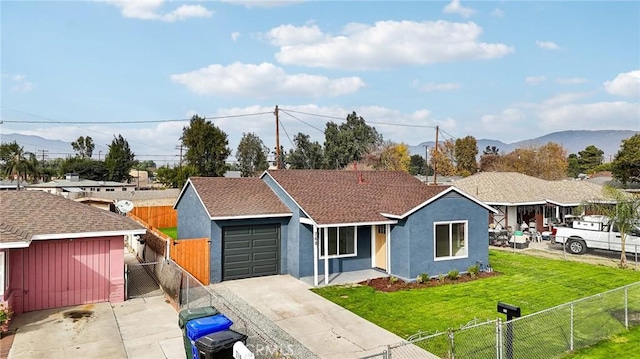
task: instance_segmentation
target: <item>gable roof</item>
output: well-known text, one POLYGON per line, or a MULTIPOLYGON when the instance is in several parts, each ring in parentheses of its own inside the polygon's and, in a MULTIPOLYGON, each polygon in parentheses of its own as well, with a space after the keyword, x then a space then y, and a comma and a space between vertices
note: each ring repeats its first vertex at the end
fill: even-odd
MULTIPOLYGON (((273 178, 281 187, 316 224, 321 225, 389 222, 389 218, 403 218, 423 206, 451 191, 462 192, 449 186, 427 186, 406 172, 398 171, 368 171, 364 172, 331 170, 280 170, 264 172, 263 176, 267 175, 273 178)), ((470 200, 478 201, 463 193, 470 200)))
POLYGON ((489 204, 498 205, 521 205, 544 204, 548 202, 563 206, 575 206, 585 201, 592 200, 605 200, 602 191, 602 186, 584 181, 573 180, 569 181, 549 181, 513 172, 482 172, 454 182, 454 186, 468 193, 489 204))
POLYGON ((33 184, 26 185, 27 188, 62 188, 85 187, 119 187, 117 188, 126 187, 134 187, 137 185, 134 183, 127 183, 111 181, 97 181, 85 179, 74 180, 62 179, 57 179, 47 182, 43 183, 33 184))
POLYGON ((11 248, 28 247, 32 240, 39 240, 96 237, 146 233, 146 229, 142 226, 129 218, 110 212, 41 191, 0 191, 0 248, 11 248))
POLYGON ((185 185, 174 206, 175 209, 189 185, 193 187, 200 201, 212 220, 270 217, 277 217, 292 216, 291 211, 286 207, 269 187, 259 178, 194 177, 190 177, 185 185))

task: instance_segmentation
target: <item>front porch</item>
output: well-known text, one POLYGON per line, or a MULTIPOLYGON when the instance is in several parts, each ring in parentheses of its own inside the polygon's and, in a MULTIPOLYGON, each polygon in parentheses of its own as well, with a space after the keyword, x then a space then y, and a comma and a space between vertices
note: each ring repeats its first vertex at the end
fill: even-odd
MULTIPOLYGON (((329 274, 328 279, 328 283, 325 283, 324 279, 324 275, 318 275, 318 287, 330 285, 355 284, 369 279, 384 277, 389 277, 389 274, 379 269, 366 269, 362 270, 334 273, 329 274)), ((306 277, 301 277, 300 280, 305 283, 311 286, 314 286, 314 276, 308 276, 306 277)))

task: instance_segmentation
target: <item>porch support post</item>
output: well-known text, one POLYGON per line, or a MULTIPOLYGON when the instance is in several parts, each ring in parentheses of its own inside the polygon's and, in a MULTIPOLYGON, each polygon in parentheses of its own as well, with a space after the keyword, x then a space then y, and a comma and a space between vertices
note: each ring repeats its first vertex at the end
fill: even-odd
POLYGON ((318 237, 318 229, 314 224, 313 229, 313 249, 314 247, 313 253, 314 259, 313 261, 314 265, 313 270, 314 268, 314 286, 318 287, 318 248, 319 242, 318 237))
POLYGON ((325 256, 324 259, 324 284, 327 285, 329 284, 328 275, 329 277, 329 261, 328 240, 328 229, 326 226, 324 229, 323 227, 324 233, 324 244, 323 242, 325 256))

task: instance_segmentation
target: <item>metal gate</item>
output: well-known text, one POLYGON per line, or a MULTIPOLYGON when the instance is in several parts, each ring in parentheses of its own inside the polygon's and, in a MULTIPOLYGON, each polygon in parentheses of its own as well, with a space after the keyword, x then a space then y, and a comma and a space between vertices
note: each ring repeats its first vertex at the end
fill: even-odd
POLYGON ((155 274, 157 266, 159 266, 161 262, 149 262, 145 263, 131 263, 126 265, 125 280, 127 299, 140 298, 158 296, 163 294, 155 274))

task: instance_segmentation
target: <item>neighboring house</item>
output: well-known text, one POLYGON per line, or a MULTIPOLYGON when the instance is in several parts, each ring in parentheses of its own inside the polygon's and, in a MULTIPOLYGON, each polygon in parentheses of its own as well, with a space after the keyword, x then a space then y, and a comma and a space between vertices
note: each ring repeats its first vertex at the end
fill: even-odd
POLYGON ((605 201, 602 191, 603 186, 582 180, 549 181, 513 172, 482 172, 454 182, 454 186, 472 195, 487 204, 495 208, 499 212, 491 216, 495 224, 499 224, 506 229, 510 227, 514 230, 518 230, 523 222, 529 224, 535 222, 536 229, 540 232, 547 230, 550 221, 564 221, 566 215, 572 214, 575 208, 586 201, 598 200, 605 201))
MULTIPOLYGON (((17 180, 9 181, 4 180, 0 180, 0 191, 9 190, 17 190, 18 188, 18 182, 17 180)), ((25 181, 20 181, 19 185, 21 189, 23 189, 25 185, 25 181)))
POLYGON ((30 185, 26 185, 26 190, 34 190, 43 191, 62 196, 66 198, 74 199, 84 195, 99 192, 134 192, 136 185, 135 183, 125 183, 110 181, 97 181, 82 179, 75 173, 66 174, 65 179, 61 179, 53 180, 49 182, 30 185))
POLYGON ((129 218, 44 192, 43 191, 0 191, 0 299, 8 300, 16 313, 104 301, 119 302, 125 300, 124 265, 124 236, 144 235, 146 229, 129 218))
POLYGON ((423 272, 433 276, 455 269, 463 272, 476 262, 488 262, 488 213, 494 210, 453 186, 427 186, 405 172, 377 171, 278 170, 266 172, 259 178, 189 178, 174 206, 178 212, 178 238, 211 238, 211 282, 266 275, 289 274, 297 278, 313 276, 316 286, 321 275, 327 284, 330 274, 374 268, 403 279, 411 280, 423 272))

